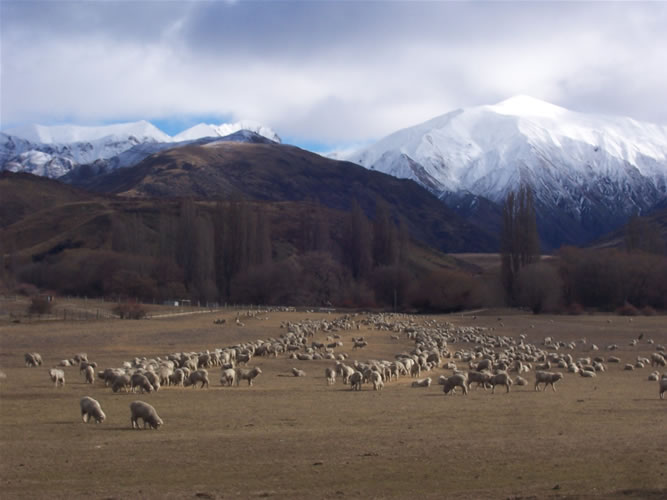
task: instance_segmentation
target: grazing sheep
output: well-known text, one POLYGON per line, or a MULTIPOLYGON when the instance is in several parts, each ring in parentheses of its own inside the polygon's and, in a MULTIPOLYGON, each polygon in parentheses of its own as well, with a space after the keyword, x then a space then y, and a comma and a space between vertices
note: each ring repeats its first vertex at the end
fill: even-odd
POLYGON ((333 368, 329 367, 325 368, 325 376, 327 380, 327 384, 330 385, 334 385, 336 381, 336 370, 333 368))
POLYGON ((203 369, 199 369, 192 372, 189 376, 184 383, 185 386, 191 386, 195 388, 197 383, 201 383, 200 388, 204 388, 204 386, 209 387, 209 383, 208 374, 207 370, 203 369))
POLYGON ((446 394, 452 393, 453 395, 456 387, 461 387, 463 391, 463 395, 467 395, 468 391, 467 380, 465 375, 460 373, 456 373, 446 379, 443 385, 443 392, 446 394))
POLYGON ((501 372, 497 374, 490 377, 489 382, 492 386, 492 394, 494 393, 496 385, 504 385, 506 388, 506 393, 510 392, 510 387, 513 382, 508 373, 504 372, 501 372))
POLYGON ((373 386, 373 390, 377 391, 381 391, 383 389, 384 385, 381 374, 380 373, 376 371, 372 371, 370 375, 370 381, 372 382, 373 386))
POLYGON ((472 371, 468 373, 468 382, 469 388, 472 383, 478 384, 474 387, 477 388, 481 385, 485 391, 492 375, 492 374, 488 372, 482 372, 472 371))
POLYGON ((433 380, 429 377, 422 379, 412 382, 411 387, 415 388, 418 387, 430 387, 432 381, 433 380))
POLYGON ((524 386, 528 384, 528 381, 524 378, 520 376, 517 376, 515 379, 515 384, 519 386, 524 386))
POLYGON ((421 367, 419 363, 415 363, 411 366, 410 371, 410 373, 411 377, 415 378, 420 376, 421 374, 421 367))
POLYGON ((111 387, 113 392, 117 392, 123 388, 126 392, 129 392, 131 381, 129 375, 123 374, 119 374, 114 377, 112 383, 111 387))
POLYGON ((621 359, 615 356, 611 356, 607 358, 607 362, 610 363, 620 363, 621 359))
POLYGON ((85 382, 89 384, 93 384, 95 379, 95 372, 94 368, 90 365, 88 365, 85 370, 85 382))
POLYGON ((351 376, 355 371, 353 367, 345 365, 342 365, 341 369, 342 373, 343 380, 343 384, 347 385, 351 376))
POLYGON ((82 419, 84 423, 88 423, 90 421, 91 417, 95 419, 96 423, 101 423, 105 420, 106 416, 102 410, 99 402, 92 398, 87 396, 85 396, 80 400, 80 404, 82 419))
POLYGON ((252 369, 244 369, 238 368, 237 371, 236 385, 239 386, 241 380, 248 380, 248 386, 253 386, 253 380, 259 375, 263 373, 259 367, 256 367, 252 369))
POLYGON ((306 372, 302 370, 296 368, 292 368, 292 372, 293 376, 298 377, 304 377, 306 376, 306 372))
POLYGON ((70 360, 66 359, 64 359, 59 362, 58 366, 63 367, 70 367, 71 365, 71 364, 70 360))
POLYGON ((140 417, 143 421, 143 428, 146 428, 147 424, 151 429, 157 429, 163 424, 163 420, 158 415, 155 409, 149 404, 142 401, 135 401, 130 403, 131 419, 131 425, 133 429, 135 428, 139 429, 138 420, 140 417))
POLYGON ((667 374, 663 374, 661 378, 659 383, 660 391, 660 399, 664 399, 664 393, 667 392, 667 374))
POLYGON ((667 362, 663 356, 659 353, 652 353, 651 356, 651 366, 658 366, 665 367, 667 364, 667 362))
POLYGON ((41 355, 38 353, 34 352, 32 353, 25 353, 24 357, 25 361, 25 366, 28 367, 34 367, 41 366, 43 361, 41 355))
POLYGON ((173 374, 169 375, 169 385, 184 386, 185 376, 185 371, 179 368, 175 370, 173 374))
MULTIPOLYGON (((591 378, 596 377, 596 375, 595 371, 587 370, 583 370, 583 369, 579 371, 580 376, 586 378, 591 378)), ((546 390, 546 386, 545 384, 545 388, 546 390)))
POLYGON ((160 389, 161 385, 160 381, 159 376, 152 371, 148 371, 144 373, 144 374, 152 386, 154 391, 158 391, 160 389))
POLYGON ((146 376, 141 373, 134 373, 130 379, 130 388, 133 393, 136 389, 138 387, 141 393, 147 392, 149 393, 153 391, 153 387, 146 376))
POLYGON ((221 373, 221 377, 220 381, 222 385, 233 386, 236 380, 236 372, 232 367, 227 369, 223 369, 221 373))
POLYGON ((65 375, 63 370, 53 368, 49 370, 49 375, 51 379, 52 382, 54 382, 54 387, 58 387, 59 384, 61 387, 65 385, 65 375))
POLYGON ((348 380, 351 386, 352 391, 353 390, 359 391, 361 390, 361 386, 364 378, 362 373, 358 371, 354 371, 349 377, 348 380))
POLYGON ((549 384, 552 386, 552 389, 555 393, 555 386, 554 384, 563 378, 563 374, 560 372, 555 373, 551 372, 541 371, 536 371, 535 374, 536 378, 535 385, 535 391, 540 391, 539 384, 544 382, 544 391, 549 384))
POLYGON ((660 377, 658 376, 660 375, 658 371, 655 371, 648 375, 648 381, 658 381, 660 377))
POLYGON ((624 366, 624 370, 626 371, 630 371, 634 370, 635 366, 631 364, 627 364, 624 366))

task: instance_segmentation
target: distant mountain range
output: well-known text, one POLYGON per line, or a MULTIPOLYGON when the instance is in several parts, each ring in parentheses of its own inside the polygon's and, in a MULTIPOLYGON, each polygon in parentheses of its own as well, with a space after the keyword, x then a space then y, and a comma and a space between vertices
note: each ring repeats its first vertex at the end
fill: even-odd
MULTIPOLYGON (((198 124, 172 137, 166 134, 147 121, 140 121, 128 123, 89 127, 70 125, 50 126, 32 125, 9 129, 0 134, 0 171, 25 172, 52 178, 57 178, 66 175, 80 165, 89 165, 101 160, 106 163, 97 166, 99 171, 133 165, 153 153, 206 138, 218 138, 232 135, 243 130, 252 132, 275 142, 280 142, 280 138, 272 129, 255 122, 247 121, 218 125, 198 124)), ((236 135, 233 140, 244 140, 243 135, 236 135)))
POLYGON ((490 215, 479 208, 486 203, 475 200, 480 196, 499 205, 509 192, 523 184, 531 188, 535 195, 540 233, 547 246, 556 247, 564 243, 582 244, 618 226, 630 215, 648 211, 667 197, 667 127, 639 122, 628 118, 598 116, 575 112, 527 96, 517 96, 495 105, 456 110, 418 125, 398 131, 370 146, 347 156, 348 160, 374 170, 417 181, 450 205, 464 213, 484 219, 490 215))
MULTIPOLYGON (((584 245, 623 225, 630 215, 649 213, 667 201, 667 127, 620 117, 606 117, 575 112, 531 97, 518 96, 493 105, 456 110, 415 126, 400 130, 359 151, 334 155, 336 160, 345 160, 392 176, 417 181, 456 213, 486 233, 497 235, 501 225, 502 203, 507 193, 526 184, 535 195, 539 231, 545 250, 567 244, 584 245)), ((324 187, 306 179, 307 175, 319 179, 317 169, 321 163, 346 173, 352 172, 345 161, 318 162, 305 150, 274 147, 281 143, 280 137, 270 128, 250 121, 218 125, 200 124, 171 137, 144 120, 139 122, 98 127, 61 126, 47 127, 36 125, 8 130, 0 135, 0 170, 33 173, 101 191, 118 193, 125 191, 135 196, 225 196, 233 192, 261 199, 297 199, 322 196, 324 187), (179 162, 180 181, 171 187, 166 181, 163 165, 173 165, 176 157, 204 158, 221 169, 204 174, 195 162, 197 177, 179 162), (260 156, 270 165, 272 187, 267 178, 238 177, 239 166, 255 165, 260 156), (215 145, 223 142, 262 145, 267 147, 239 148, 215 145), (161 174, 137 178, 149 165, 161 174), (136 166, 137 170, 119 173, 115 171, 136 166), (306 172, 305 163, 316 169, 306 172), (299 175, 298 181, 285 177, 299 175)), ((343 178, 336 178, 337 189, 349 189, 343 178)), ((347 183, 359 182, 359 174, 354 174, 347 183)))

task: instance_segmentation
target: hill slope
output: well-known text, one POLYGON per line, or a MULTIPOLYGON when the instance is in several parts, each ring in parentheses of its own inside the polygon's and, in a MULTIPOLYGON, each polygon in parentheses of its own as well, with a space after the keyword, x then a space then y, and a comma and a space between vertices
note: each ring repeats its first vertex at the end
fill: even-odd
POLYGON ((388 204, 395 219, 405 219, 412 237, 442 251, 495 251, 497 246, 496 237, 463 220, 430 193, 415 183, 365 169, 351 163, 334 161, 295 147, 276 144, 257 144, 217 141, 204 145, 190 145, 155 154, 133 167, 117 170, 108 174, 75 181, 79 186, 93 191, 141 198, 160 197, 190 197, 212 199, 232 199, 237 198, 268 201, 290 201, 315 200, 332 209, 348 211, 355 200, 372 216, 377 199, 388 204))

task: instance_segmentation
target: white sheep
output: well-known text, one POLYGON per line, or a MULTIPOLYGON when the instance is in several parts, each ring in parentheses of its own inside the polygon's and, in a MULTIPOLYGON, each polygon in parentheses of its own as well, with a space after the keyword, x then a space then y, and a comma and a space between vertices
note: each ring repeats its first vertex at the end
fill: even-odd
POLYGON ((336 371, 334 368, 328 367, 326 368, 325 369, 325 376, 327 380, 327 384, 330 385, 334 385, 336 381, 336 371))
POLYGON ((85 382, 89 384, 93 384, 95 379, 95 371, 93 367, 94 366, 88 365, 85 370, 85 382))
POLYGON ((220 381, 222 385, 233 386, 236 380, 236 370, 232 368, 223 369, 221 373, 221 377, 220 381))
POLYGON ((99 402, 92 398, 85 396, 80 400, 80 404, 82 419, 84 423, 88 423, 91 418, 95 419, 96 423, 101 423, 105 420, 106 416, 102 410, 99 402))
POLYGON ((461 373, 456 373, 446 379, 443 385, 443 391, 446 395, 450 393, 454 394, 456 387, 461 387, 463 391, 463 395, 468 395, 467 377, 461 373))
POLYGON ((38 353, 35 352, 31 353, 25 353, 24 357, 25 361, 25 366, 28 367, 32 367, 41 366, 43 362, 42 359, 41 355, 38 353))
POLYGON ((515 379, 514 383, 519 386, 523 386, 527 385, 528 381, 524 378, 520 376, 517 376, 515 379))
POLYGON ((372 371, 370 375, 370 381, 372 382, 373 386, 373 390, 377 391, 381 391, 383 389, 384 385, 381 374, 380 373, 376 371, 372 371))
POLYGON ((153 391, 153 387, 145 375, 141 373, 134 373, 130 379, 130 390, 134 393, 137 387, 139 387, 141 393, 147 392, 149 393, 153 391))
POLYGON ((563 374, 559 372, 556 373, 543 371, 536 371, 535 374, 536 378, 535 385, 535 391, 539 391, 539 384, 544 382, 544 391, 549 384, 552 386, 552 389, 555 393, 555 386, 554 384, 563 378, 563 374))
POLYGON ((427 387, 427 388, 431 386, 432 381, 433 380, 429 377, 415 381, 412 382, 411 387, 415 388, 420 387, 427 387))
POLYGON ((209 387, 209 383, 208 374, 207 370, 203 369, 199 369, 194 371, 193 371, 185 381, 184 384, 186 387, 189 386, 196 387, 197 383, 201 383, 200 388, 204 388, 204 386, 209 387))
POLYGON ((51 379, 52 382, 54 382, 54 387, 58 387, 59 384, 61 387, 65 385, 65 376, 64 371, 60 369, 53 368, 49 370, 49 375, 51 379))
POLYGON ((123 388, 126 392, 129 392, 131 381, 129 375, 125 374, 117 374, 113 379, 111 386, 113 393, 117 392, 123 388))
POLYGON ((508 373, 504 372, 500 372, 490 377, 489 382, 492 386, 492 394, 494 393, 496 385, 504 385, 506 388, 506 392, 509 393, 510 391, 510 386, 514 383, 508 373))
POLYGON ((248 380, 248 386, 253 386, 253 380, 259 375, 263 373, 259 367, 256 367, 252 369, 244 369, 238 368, 237 371, 236 385, 239 386, 241 380, 248 380))
POLYGON ((163 424, 163 420, 158 415, 154 407, 149 404, 142 401, 135 401, 130 403, 131 419, 131 425, 133 429, 135 428, 139 429, 138 420, 140 417, 143 421, 143 427, 149 426, 153 429, 157 429, 163 424))
POLYGON ((292 372, 293 376, 298 377, 304 377, 306 376, 306 372, 302 370, 296 368, 292 368, 292 372))

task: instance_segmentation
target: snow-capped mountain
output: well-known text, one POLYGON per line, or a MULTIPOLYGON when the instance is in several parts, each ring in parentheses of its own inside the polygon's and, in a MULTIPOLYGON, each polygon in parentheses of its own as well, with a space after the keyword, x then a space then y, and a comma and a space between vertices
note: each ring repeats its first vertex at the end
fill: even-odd
POLYGON ((0 134, 0 170, 22 171, 52 178, 64 176, 79 165, 87 165, 102 161, 105 169, 123 167, 133 165, 151 154, 173 147, 177 147, 202 138, 232 136, 238 141, 253 140, 235 133, 249 129, 251 135, 258 134, 276 142, 280 142, 278 135, 271 129, 255 122, 245 121, 217 126, 201 124, 172 137, 145 120, 128 123, 92 127, 69 125, 50 126, 32 125, 10 129, 0 134))
POLYGON ((454 194, 470 194, 501 202, 507 193, 525 184, 532 188, 537 202, 538 222, 542 221, 543 238, 553 244, 565 242, 578 243, 617 224, 624 217, 649 208, 667 196, 667 127, 639 122, 629 118, 598 116, 571 111, 531 97, 517 96, 494 105, 460 109, 390 135, 367 148, 352 154, 347 159, 361 165, 399 177, 415 180, 443 198, 460 200, 454 194), (563 239, 553 225, 567 226, 571 222, 581 225, 582 231, 578 235, 563 239), (545 234, 550 231, 557 233, 550 237, 545 234))
POLYGON ((258 134, 280 144, 281 138, 272 129, 254 121, 244 120, 235 123, 216 125, 201 123, 190 128, 172 137, 174 141, 181 141, 194 140, 206 137, 223 137, 228 136, 240 130, 246 130, 258 134))

